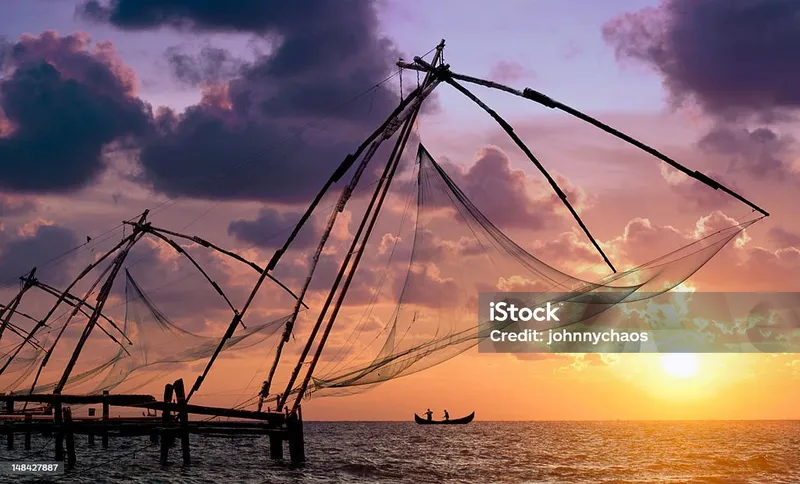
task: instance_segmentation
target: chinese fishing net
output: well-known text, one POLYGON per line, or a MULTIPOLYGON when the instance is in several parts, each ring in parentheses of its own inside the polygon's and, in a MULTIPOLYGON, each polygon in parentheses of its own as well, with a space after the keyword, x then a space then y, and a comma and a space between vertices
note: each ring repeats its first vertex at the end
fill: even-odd
MULTIPOLYGON (((115 388, 124 383, 126 392, 131 392, 176 369, 182 364, 206 359, 212 355, 220 341, 218 337, 200 335, 182 329, 164 315, 126 270, 125 275, 125 317, 122 329, 127 338, 111 357, 82 371, 73 373, 67 381, 66 389, 84 388, 81 393, 97 393, 115 388)), ((29 383, 25 383, 41 362, 44 352, 28 344, 15 358, 3 374, 5 380, 14 379, 5 386, 7 391, 13 389, 26 393, 30 391, 29 383)), ((286 316, 258 324, 254 324, 240 330, 226 342, 222 352, 240 351, 258 345, 272 336, 285 325, 286 316)), ((50 393, 56 386, 56 382, 39 384, 34 388, 33 393, 50 393)), ((9 343, 8 354, 17 345, 9 343)), ((83 321, 76 320, 73 324, 79 324, 83 321)))
MULTIPOLYGON (((364 391, 379 383, 423 370, 443 362, 473 347, 493 329, 502 328, 505 323, 478 322, 478 292, 527 292, 534 298, 555 294, 567 302, 568 320, 572 323, 587 321, 619 303, 636 301, 669 291, 687 279, 754 221, 732 226, 695 241, 677 250, 634 268, 592 281, 571 276, 539 260, 494 225, 473 203, 464 192, 420 144, 417 157, 416 206, 411 253, 398 301, 381 334, 382 347, 374 346, 371 359, 345 358, 314 377, 310 391, 314 397, 344 395, 364 391)), ((530 305, 544 304, 545 299, 522 301, 530 305)))

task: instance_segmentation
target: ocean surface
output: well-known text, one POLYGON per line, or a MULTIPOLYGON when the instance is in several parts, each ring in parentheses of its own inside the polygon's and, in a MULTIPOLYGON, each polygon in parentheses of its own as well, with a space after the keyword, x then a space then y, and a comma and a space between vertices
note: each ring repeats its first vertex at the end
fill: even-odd
MULTIPOLYGON (((267 437, 214 438, 191 436, 192 466, 182 468, 180 446, 171 449, 169 466, 160 467, 158 445, 149 444, 148 438, 111 439, 109 449, 88 448, 84 437, 76 436, 77 469, 50 480, 39 478, 0 477, 5 482, 126 483, 385 483, 619 483, 800 483, 800 421, 626 422, 477 422, 464 426, 422 426, 409 422, 305 422, 307 464, 300 468, 291 468, 288 463, 269 460, 267 437)), ((17 437, 17 449, 9 451, 3 447, 1 460, 52 461, 53 441, 34 435, 32 451, 21 450, 21 436, 17 437)))

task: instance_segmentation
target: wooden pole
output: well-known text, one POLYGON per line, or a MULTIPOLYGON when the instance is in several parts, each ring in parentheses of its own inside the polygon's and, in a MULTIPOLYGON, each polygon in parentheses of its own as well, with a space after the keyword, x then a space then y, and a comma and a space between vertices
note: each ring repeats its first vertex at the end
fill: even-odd
POLYGON ((352 153, 346 156, 339 166, 322 187, 304 213, 281 248, 277 250, 266 267, 262 272, 242 308, 240 313, 234 316, 226 331, 203 371, 197 378, 188 395, 187 400, 199 389, 212 366, 227 341, 233 334, 240 321, 244 316, 264 281, 270 276, 269 272, 274 269, 280 259, 296 237, 332 185, 338 181, 352 166, 363 151, 389 127, 412 101, 422 92, 422 88, 417 88, 399 104, 386 120, 352 153))
MULTIPOLYGON (((43 319, 42 318, 30 332, 23 343, 26 343, 33 338, 35 333, 40 329, 47 326, 47 322, 75 285, 96 267, 133 237, 133 234, 121 241, 114 247, 98 259, 86 267, 70 284, 62 293, 54 305, 50 309, 43 319)), ((10 357, 6 361, 2 368, 0 368, 0 375, 4 372, 22 349, 21 344, 10 357)))
MULTIPOLYGON (((389 158, 360 225, 338 274, 325 305, 312 330, 308 340, 294 369, 285 390, 277 403, 277 411, 281 410, 291 392, 293 384, 299 374, 305 358, 308 354, 324 318, 325 312, 341 279, 352 254, 353 247, 356 245, 369 217, 369 213, 377 199, 395 159, 405 143, 421 104, 437 85, 438 81, 429 83, 427 79, 425 83, 420 87, 424 89, 409 109, 396 119, 398 123, 403 123, 401 132, 389 158)), ((338 208, 331 214, 324 234, 311 261, 311 267, 300 295, 301 301, 310 283, 316 266, 336 218, 336 214, 342 211, 352 192, 355 188, 370 159, 377 149, 379 143, 384 139, 388 139, 400 126, 396 126, 391 133, 385 133, 383 138, 375 142, 364 157, 349 184, 343 191, 338 203, 338 208)), ((282 338, 279 342, 274 361, 267 379, 264 383, 260 397, 259 408, 266 397, 280 357, 280 351, 283 344, 289 340, 294 322, 300 307, 296 304, 292 315, 287 324, 282 338)))
MULTIPOLYGON (((14 447, 14 435, 13 431, 9 428, 7 435, 7 449, 11 451, 14 447)), ((14 399, 6 399, 6 413, 13 416, 14 410, 14 399)))
POLYGON ((304 438, 302 421, 299 410, 298 411, 290 414, 287 421, 287 425, 289 445, 290 459, 291 463, 297 465, 302 465, 305 461, 304 438))
POLYGON ((24 295, 32 286, 32 281, 36 270, 35 266, 27 276, 22 278, 23 282, 23 286, 11 303, 0 311, 1 324, 0 322, 0 338, 2 338, 3 333, 7 326, 9 326, 9 322, 12 315, 15 314, 16 310, 20 303, 24 295))
POLYGON ((186 398, 183 380, 178 378, 173 385, 175 393, 177 406, 178 418, 180 426, 180 433, 183 461, 184 465, 190 465, 190 456, 188 424, 188 415, 186 409, 186 398))
MULTIPOLYGON (((500 115, 451 77, 446 75, 443 79, 479 106, 493 118, 543 175, 561 201, 571 214, 592 244, 612 271, 614 273, 618 272, 609 259, 576 211, 569 201, 567 196, 560 187, 555 180, 533 154, 524 142, 516 134, 511 126, 500 115)), ((420 64, 425 61, 419 60, 420 64)))
POLYGON ((171 435, 167 427, 171 424, 171 419, 169 405, 172 401, 173 397, 173 385, 168 383, 165 387, 163 399, 165 406, 162 412, 162 426, 163 424, 161 439, 161 448, 160 461, 161 465, 167 465, 169 449, 172 444, 172 440, 171 435))
POLYGON ((271 433, 267 436, 269 437, 270 451, 270 458, 278 460, 283 458, 283 443, 284 439, 282 434, 278 433, 271 433))
MULTIPOLYGON (((95 445, 95 435, 93 430, 89 430, 88 435, 88 446, 90 447, 94 447, 95 445)), ((94 408, 89 408, 88 411, 88 416, 91 417, 95 417, 96 415, 96 409, 94 408)))
MULTIPOLYGON (((322 325, 340 283, 345 279, 338 299, 321 337, 320 342, 301 386, 293 410, 297 408, 309 383, 336 316, 355 272, 379 214, 405 147, 424 98, 421 96, 410 110, 378 183, 345 257, 307 342, 293 371, 285 390, 277 404, 278 411, 285 405, 291 393, 293 385, 300 373, 304 360, 311 349, 318 331, 322 325), (347 276, 348 265, 353 254, 355 258, 347 276), (360 239, 363 232, 363 241, 360 239)), ((428 73, 421 86, 431 90, 438 82, 433 74, 428 73)), ((433 59, 435 65, 441 57, 444 42, 441 42, 433 59)))
MULTIPOLYGON (((55 387, 54 392, 60 392, 67 383, 70 375, 84 346, 97 322, 110 293, 115 279, 125 259, 132 248, 141 238, 145 233, 135 230, 134 236, 115 258, 111 265, 111 270, 99 292, 97 298, 97 304, 78 341, 68 362, 59 382, 55 387)), ((143 224, 149 211, 146 210, 139 219, 139 224, 143 224)))
MULTIPOLYGON (((737 193, 698 171, 694 171, 682 165, 676 161, 648 145, 627 135, 612 127, 576 109, 557 101, 542 93, 526 87, 521 91, 495 82, 450 72, 452 78, 507 92, 538 103, 546 107, 563 111, 608 133, 644 151, 666 163, 690 177, 707 185, 715 190, 720 190, 742 202, 766 217, 769 213, 737 193)), ((428 69, 422 66, 422 70, 428 69)))
POLYGON ((64 460, 63 451, 64 451, 63 444, 63 429, 62 420, 63 414, 61 401, 57 399, 54 405, 54 420, 56 436, 55 441, 55 460, 61 462, 64 460))
POLYGON ((26 426, 25 438, 24 445, 25 450, 31 450, 31 432, 29 428, 30 424, 32 424, 32 415, 28 413, 24 415, 24 419, 26 426))
POLYGON ((75 446, 73 425, 72 419, 71 408, 68 407, 63 409, 67 456, 67 469, 74 469, 76 461, 75 446))
MULTIPOLYGON (((107 398, 109 394, 108 390, 103 390, 102 415, 102 420, 104 423, 109 420, 110 408, 107 398)), ((107 449, 109 444, 109 440, 107 427, 104 424, 101 431, 102 439, 102 448, 107 449)))

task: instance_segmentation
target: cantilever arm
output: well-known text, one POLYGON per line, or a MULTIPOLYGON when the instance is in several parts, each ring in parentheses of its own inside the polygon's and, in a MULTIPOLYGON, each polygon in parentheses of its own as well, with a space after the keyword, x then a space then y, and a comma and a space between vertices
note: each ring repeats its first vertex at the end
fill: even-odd
MULTIPOLYGON (((499 83, 457 73, 447 72, 451 78, 507 92, 541 104, 552 109, 558 109, 586 122, 652 155, 692 178, 716 190, 720 190, 752 208, 766 217, 770 215, 768 212, 729 188, 723 185, 717 181, 698 171, 689 169, 666 155, 646 144, 576 109, 555 100, 544 94, 529 88, 525 88, 521 91, 499 83)), ((421 63, 413 64, 402 63, 401 67, 424 71, 429 69, 421 63)))
POLYGON ((525 144, 516 134, 511 126, 495 111, 487 105, 471 92, 456 81, 449 75, 449 71, 447 66, 437 69, 432 66, 420 58, 416 57, 415 60, 418 64, 443 78, 443 80, 451 85, 457 90, 466 96, 487 112, 502 128, 517 145, 544 176, 562 202, 568 210, 612 271, 616 273, 617 271, 594 237, 588 229, 568 199, 566 195, 553 178, 525 144))
MULTIPOLYGON (((191 236, 173 231, 156 227, 149 226, 149 231, 155 233, 167 234, 193 242, 204 247, 212 249, 241 262, 251 267, 260 274, 264 274, 264 269, 259 266, 255 263, 246 259, 240 255, 222 248, 208 241, 197 236, 191 236)), ((295 299, 299 298, 291 289, 271 274, 267 273, 266 276, 280 287, 295 299)), ((307 305, 303 304, 304 308, 308 309, 307 305)))
MULTIPOLYGON (((66 300, 68 300, 72 302, 79 303, 87 308, 91 311, 94 311, 94 306, 83 300, 68 291, 65 298, 65 302, 73 308, 76 306, 66 300)), ((41 289, 56 297, 60 296, 61 292, 54 287, 37 280, 33 284, 41 289)), ((99 317, 107 322, 122 335, 131 346, 133 343, 119 326, 111 319, 102 313, 99 317)), ((84 315, 89 316, 84 310, 80 310, 84 315)))

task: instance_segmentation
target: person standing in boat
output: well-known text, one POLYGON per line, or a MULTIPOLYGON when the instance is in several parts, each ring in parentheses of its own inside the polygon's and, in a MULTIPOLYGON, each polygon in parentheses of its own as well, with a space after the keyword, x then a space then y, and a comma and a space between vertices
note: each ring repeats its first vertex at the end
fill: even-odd
POLYGON ((432 416, 433 412, 428 408, 424 415, 426 415, 428 421, 432 421, 432 416))
POLYGON ((449 420, 449 414, 445 408, 444 413, 444 420, 447 421, 449 420))

